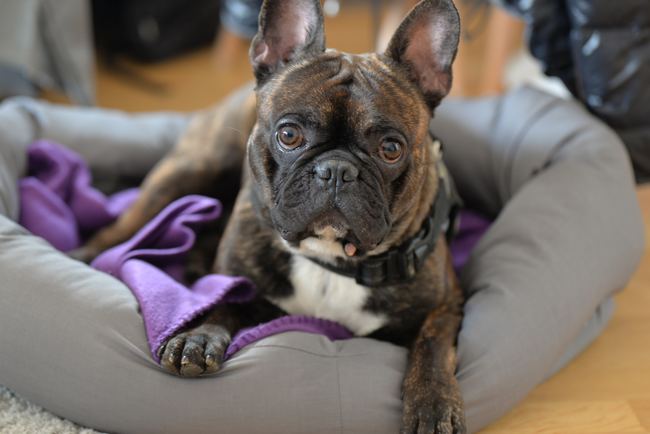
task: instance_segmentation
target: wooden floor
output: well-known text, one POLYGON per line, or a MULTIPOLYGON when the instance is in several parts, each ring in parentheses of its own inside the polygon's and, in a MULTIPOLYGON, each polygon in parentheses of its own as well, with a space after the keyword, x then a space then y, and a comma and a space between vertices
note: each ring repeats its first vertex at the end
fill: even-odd
MULTIPOLYGON (((615 316, 603 335, 585 352, 560 373, 538 388, 522 403, 508 415, 487 429, 485 433, 617 433, 650 433, 650 252, 648 250, 641 266, 628 286, 617 298, 618 307, 615 316)), ((100 67, 98 71, 98 101, 101 106, 136 111, 159 110, 193 110, 210 105, 238 85, 252 78, 245 53, 227 69, 214 63, 209 49, 164 64, 153 66, 132 65, 136 72, 165 86, 163 92, 149 92, 100 67)), ((327 21, 329 46, 352 52, 368 51, 373 45, 369 15, 364 9, 344 7, 341 16, 327 21)), ((465 58, 460 64, 471 70, 467 75, 471 77, 479 75, 481 70, 481 39, 465 44, 460 54, 465 58)), ((650 230, 650 188, 639 189, 639 197, 643 207, 646 226, 650 230)), ((472 90, 465 88, 463 93, 472 94, 472 90)))

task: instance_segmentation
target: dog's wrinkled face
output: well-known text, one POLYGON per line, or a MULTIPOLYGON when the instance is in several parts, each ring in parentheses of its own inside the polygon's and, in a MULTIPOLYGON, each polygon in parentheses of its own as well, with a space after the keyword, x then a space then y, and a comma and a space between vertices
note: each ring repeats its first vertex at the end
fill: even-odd
POLYGON ((317 0, 293 0, 283 3, 283 9, 274 9, 273 2, 267 2, 261 13, 260 30, 252 45, 251 55, 258 81, 258 119, 249 141, 249 161, 257 191, 274 227, 288 244, 304 253, 321 256, 360 257, 381 252, 401 241, 430 205, 436 188, 435 155, 427 130, 432 111, 449 89, 451 78, 449 69, 458 43, 457 14, 450 1, 424 1, 414 9, 395 35, 386 54, 351 55, 325 49, 320 5, 317 0))
POLYGON ((344 246, 351 244, 359 255, 376 249, 405 211, 415 205, 424 180, 427 155, 424 151, 429 117, 427 106, 411 84, 400 82, 379 56, 352 56, 335 52, 329 52, 297 65, 276 78, 258 93, 259 102, 258 123, 251 140, 252 163, 259 175, 258 181, 268 192, 270 212, 274 225, 284 239, 295 245, 308 238, 316 237, 344 246))

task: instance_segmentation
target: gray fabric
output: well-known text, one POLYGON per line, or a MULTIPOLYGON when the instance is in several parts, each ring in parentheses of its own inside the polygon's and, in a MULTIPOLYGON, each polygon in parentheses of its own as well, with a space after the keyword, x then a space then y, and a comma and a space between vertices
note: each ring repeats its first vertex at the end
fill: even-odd
POLYGON ((122 112, 102 109, 66 107, 26 98, 13 98, 0 105, 0 139, 4 149, 4 154, 23 159, 28 145, 36 139, 47 139, 64 144, 80 154, 88 161, 94 172, 128 176, 143 176, 172 147, 186 126, 190 116, 174 113, 127 114, 122 112))
POLYGON ((94 64, 91 21, 89 0, 3 0, 0 4, 0 63, 10 65, 18 69, 40 87, 58 89, 66 93, 71 99, 81 104, 92 104, 95 98, 94 79, 94 64))
POLYGON ((611 130, 596 121, 575 103, 562 101, 526 87, 501 99, 489 99, 472 103, 455 102, 447 105, 434 124, 434 129, 446 144, 448 166, 457 183, 461 196, 490 215, 500 212, 494 225, 477 246, 460 280, 469 293, 459 345, 460 369, 458 373, 472 427, 481 426, 513 406, 533 387, 568 360, 566 353, 575 355, 595 336, 612 311, 610 304, 597 307, 618 288, 622 288, 638 264, 644 248, 643 226, 633 185, 629 160, 621 142, 611 130))
MULTIPOLYGON (((459 377, 471 432, 498 418, 537 385, 576 355, 600 333, 612 312, 611 295, 625 284, 643 254, 643 229, 628 159, 618 138, 574 104, 561 101, 527 88, 500 98, 445 103, 432 127, 446 144, 447 161, 465 200, 498 219, 477 247, 460 279, 470 296, 459 340, 459 377)), ((60 254, 6 218, 0 216, 0 297, 0 383, 55 413, 100 430, 128 433, 166 432, 173 433, 229 432, 234 433, 397 433, 400 414, 399 388, 407 354, 403 349, 367 338, 332 343, 319 336, 291 332, 266 339, 237 354, 217 377, 195 380, 179 379, 165 374, 151 361, 135 299, 122 284, 60 254)), ((100 167, 115 164, 105 158, 123 158, 120 170, 145 170, 166 150, 187 120, 173 115, 153 115, 130 118, 113 112, 83 111, 17 99, 0 107, 1 200, 3 214, 16 217, 15 165, 23 165, 25 145, 35 137, 51 137, 75 148, 100 167)))

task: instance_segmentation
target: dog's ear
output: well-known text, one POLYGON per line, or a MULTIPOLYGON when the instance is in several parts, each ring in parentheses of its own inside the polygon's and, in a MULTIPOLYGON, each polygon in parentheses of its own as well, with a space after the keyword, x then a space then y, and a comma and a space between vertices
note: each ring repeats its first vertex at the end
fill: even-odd
POLYGON ((405 68, 411 79, 419 88, 423 94, 428 105, 433 110, 450 91, 452 80, 452 64, 455 58, 459 42, 460 28, 460 21, 458 12, 452 0, 424 0, 417 4, 401 24, 393 36, 385 54, 390 58, 405 68))
POLYGON ((262 82, 290 62, 302 58, 322 53, 325 49, 324 22, 320 0, 265 0, 262 6, 259 18, 259 29, 251 44, 250 53, 251 62, 258 82, 262 82))

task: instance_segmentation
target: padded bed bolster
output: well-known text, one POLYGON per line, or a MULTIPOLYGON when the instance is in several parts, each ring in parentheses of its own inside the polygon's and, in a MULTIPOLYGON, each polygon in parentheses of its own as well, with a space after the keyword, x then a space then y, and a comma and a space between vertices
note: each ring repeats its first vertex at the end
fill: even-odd
MULTIPOLYGON (((143 176, 174 143, 187 124, 188 116, 169 113, 133 115, 112 111, 63 107, 26 99, 6 100, 0 107, 0 347, 0 382, 19 394, 57 414, 90 427, 110 432, 229 433, 397 433, 401 411, 400 384, 406 359, 406 350, 367 338, 332 342, 321 336, 291 333, 270 337, 243 350, 229 361, 220 375, 193 381, 166 375, 151 359, 136 301, 123 283, 66 257, 12 222, 18 218, 17 179, 24 175, 26 147, 35 139, 45 138, 65 144, 83 155, 97 171, 114 170, 129 176, 143 176)), ((611 295, 624 286, 640 260, 644 244, 643 228, 628 157, 618 137, 577 105, 525 87, 501 97, 470 101, 448 100, 440 108, 431 128, 445 143, 446 161, 467 204, 497 219, 475 249, 460 277, 468 298, 458 345, 458 376, 466 405, 469 430, 474 432, 504 414, 538 384, 580 352, 602 331, 612 311, 611 295)))

